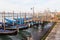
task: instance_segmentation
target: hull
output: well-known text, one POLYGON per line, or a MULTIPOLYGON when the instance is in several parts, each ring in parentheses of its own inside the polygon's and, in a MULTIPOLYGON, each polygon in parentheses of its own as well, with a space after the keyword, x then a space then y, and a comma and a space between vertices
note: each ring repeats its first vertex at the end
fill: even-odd
POLYGON ((9 30, 5 29, 7 30, 1 29, 0 30, 0 35, 17 35, 17 30, 9 30))
MULTIPOLYGON (((26 25, 18 25, 18 29, 21 30, 27 29, 29 27, 26 25)), ((6 27, 7 30, 11 29, 9 30, 13 30, 17 29, 17 26, 9 26, 11 27, 6 27)))

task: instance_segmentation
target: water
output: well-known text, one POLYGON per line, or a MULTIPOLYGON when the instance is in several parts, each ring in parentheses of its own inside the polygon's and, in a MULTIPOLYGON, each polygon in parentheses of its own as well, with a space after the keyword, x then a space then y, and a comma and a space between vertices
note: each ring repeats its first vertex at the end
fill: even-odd
MULTIPOLYGON (((31 36, 33 40, 39 40, 40 37, 44 31, 41 31, 41 24, 38 29, 30 28, 26 30, 22 30, 31 33, 32 36, 31 36)), ((0 40, 19 40, 22 39, 22 37, 24 37, 25 38, 24 34, 26 34, 24 32, 20 31, 20 34, 19 33, 16 35, 15 36, 9 36, 10 35, 0 36, 0 40), (22 35, 23 35, 23 36, 22 35), (21 36, 22 36, 22 37, 21 36)), ((52 23, 47 24, 44 28, 45 30, 48 29, 52 25, 52 23)), ((6 16, 6 18, 12 19, 12 14, 7 14, 5 15, 6 16), (10 16, 10 17, 7 16, 10 16)), ((0 22, 2 22, 2 14, 0 14, 0 22)), ((14 14, 15 15, 14 18, 17 18, 17 14, 14 14)), ((24 17, 23 13, 21 17, 24 17)), ((20 15, 18 15, 18 17, 20 17, 20 15)), ((31 16, 31 15, 29 15, 27 17, 31 16)))
MULTIPOLYGON (((32 37, 31 35, 32 39, 33 40, 40 40, 40 38, 42 35, 43 33, 44 35, 44 31, 48 30, 48 28, 52 26, 53 23, 47 23, 49 24, 45 25, 44 29, 46 30, 42 31, 41 30, 41 25, 37 28, 39 29, 30 28, 26 30, 22 30, 25 31, 29 31, 27 32, 31 33, 32 37)), ((7 37, 4 39, 11 40, 20 40, 19 36, 21 33, 21 32, 20 30, 20 34, 18 32, 18 35, 12 36, 5 36, 2 38, 7 37)), ((0 39, 2 40, 1 37, 0 39)), ((22 33, 23 33, 23 32, 22 31, 22 33)))
MULTIPOLYGON (((6 35, 4 36, 0 36, 0 40, 20 40, 20 37, 19 39, 17 35, 13 36, 6 35)), ((13 14, 11 13, 5 13, 5 18, 7 18, 13 20, 13 14)), ((22 17, 25 17, 25 14, 23 13, 19 14, 18 12, 18 18, 20 17, 24 18, 22 17)), ((2 19, 2 13, 0 13, 0 21, 1 23, 3 18, 4 19, 3 17, 2 19)), ((17 18, 17 13, 14 13, 14 18, 17 18)), ((31 14, 27 14, 26 17, 31 17, 31 14)), ((5 22, 6 22, 6 21, 5 20, 5 22)))

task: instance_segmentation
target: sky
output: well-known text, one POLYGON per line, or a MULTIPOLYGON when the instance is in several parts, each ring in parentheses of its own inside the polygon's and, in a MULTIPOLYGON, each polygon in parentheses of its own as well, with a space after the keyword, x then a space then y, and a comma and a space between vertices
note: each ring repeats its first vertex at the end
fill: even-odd
POLYGON ((32 12, 31 8, 34 6, 35 13, 36 12, 40 12, 45 10, 48 9, 52 11, 56 11, 54 10, 60 11, 60 0, 0 0, 0 11, 13 12, 11 11, 18 12, 32 12))

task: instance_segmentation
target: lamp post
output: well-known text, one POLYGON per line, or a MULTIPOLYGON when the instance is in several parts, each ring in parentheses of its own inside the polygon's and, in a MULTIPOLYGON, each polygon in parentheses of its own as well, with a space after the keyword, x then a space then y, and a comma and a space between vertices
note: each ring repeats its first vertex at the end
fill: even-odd
POLYGON ((34 5, 33 8, 30 9, 33 11, 33 18, 34 16, 34 5))
POLYGON ((33 16, 31 17, 33 18, 32 21, 34 20, 34 12, 35 14, 34 10, 34 6, 31 8, 33 16))

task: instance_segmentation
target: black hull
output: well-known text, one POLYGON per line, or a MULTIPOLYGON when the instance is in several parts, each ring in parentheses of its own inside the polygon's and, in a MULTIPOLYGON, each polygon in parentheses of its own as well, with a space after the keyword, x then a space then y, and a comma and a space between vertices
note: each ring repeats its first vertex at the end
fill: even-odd
MULTIPOLYGON (((6 30, 16 30, 18 28, 6 28, 6 30)), ((19 28, 19 30, 24 30, 29 28, 27 27, 23 27, 25 28, 19 28)))
POLYGON ((0 30, 0 35, 17 35, 17 30, 10 30, 9 28, 10 32, 9 31, 7 32, 1 32, 0 30))

